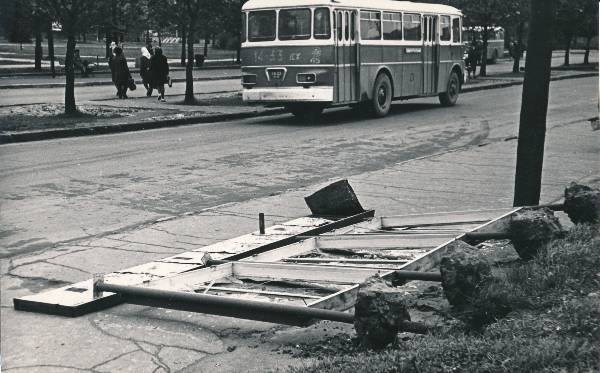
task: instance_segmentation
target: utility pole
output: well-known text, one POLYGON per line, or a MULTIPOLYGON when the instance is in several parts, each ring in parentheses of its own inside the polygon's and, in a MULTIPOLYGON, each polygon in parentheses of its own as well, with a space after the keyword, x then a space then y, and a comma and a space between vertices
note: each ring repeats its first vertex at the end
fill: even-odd
POLYGON ((557 0, 531 0, 531 13, 525 74, 522 96, 517 154, 514 195, 513 206, 535 205, 539 204, 543 163, 550 76, 550 71, 552 52, 552 43, 557 0))

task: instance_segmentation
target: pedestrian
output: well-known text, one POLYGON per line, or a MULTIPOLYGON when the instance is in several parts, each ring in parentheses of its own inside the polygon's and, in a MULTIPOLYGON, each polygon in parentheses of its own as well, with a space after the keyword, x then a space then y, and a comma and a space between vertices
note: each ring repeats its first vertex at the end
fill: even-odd
POLYGON ((474 38, 470 44, 467 53, 467 65, 468 77, 472 76, 474 79, 476 76, 476 71, 477 67, 480 57, 480 48, 478 40, 474 38))
POLYGON ((115 74, 113 66, 113 62, 115 57, 114 49, 118 46, 117 45, 113 40, 110 45, 110 49, 108 63, 109 68, 111 72, 111 78, 113 83, 117 89, 117 91, 116 95, 119 96, 119 93, 117 85, 115 79, 115 74))
POLYGON ((153 87, 157 89, 159 93, 158 98, 159 101, 165 102, 164 94, 165 90, 164 85, 169 82, 169 68, 167 58, 163 55, 161 47, 155 47, 154 51, 154 55, 150 58, 150 72, 152 77, 152 81, 153 87))
POLYGON ((127 91, 131 75, 127 65, 127 61, 123 54, 121 47, 117 46, 114 50, 115 56, 112 62, 113 74, 113 78, 118 91, 118 97, 122 99, 127 98, 127 91))
POLYGON ((143 84, 146 89, 146 94, 149 98, 151 96, 153 91, 151 75, 150 64, 150 60, 152 56, 152 49, 148 49, 147 47, 142 47, 141 50, 142 55, 140 58, 140 75, 142 79, 143 84))

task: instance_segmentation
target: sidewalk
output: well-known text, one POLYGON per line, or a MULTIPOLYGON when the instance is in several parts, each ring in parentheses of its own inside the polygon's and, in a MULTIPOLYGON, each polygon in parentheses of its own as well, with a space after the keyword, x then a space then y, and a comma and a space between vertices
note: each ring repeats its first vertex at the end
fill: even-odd
MULTIPOLYGON (((97 100, 78 102, 79 109, 90 115, 77 118, 63 118, 59 121, 43 120, 39 117, 14 117, 15 109, 10 108, 11 119, 4 122, 15 122, 10 126, 5 126, 0 133, 0 144, 18 142, 34 141, 47 139, 123 132, 200 123, 224 121, 259 116, 280 114, 284 112, 282 108, 270 108, 260 105, 244 105, 237 90, 215 94, 197 94, 198 104, 190 106, 176 104, 184 98, 180 95, 168 97, 170 102, 159 107, 145 98, 132 98, 125 100, 97 100)), ((492 76, 470 80, 461 88, 464 93, 523 84, 523 77, 499 76, 492 76)), ((197 79, 236 79, 238 70, 215 70, 207 71, 195 72, 197 79)), ((553 70, 551 80, 571 79, 598 75, 598 71, 585 71, 553 70)), ((0 107, 0 118, 6 114, 7 107, 0 107)), ((35 116, 35 106, 29 105, 35 116)), ((55 110, 60 113, 59 106, 55 105, 55 110)), ((42 105, 47 110, 48 105, 42 105)))
MULTIPOLYGON (((305 362, 307 358, 294 356, 295 344, 324 344, 333 336, 353 335, 352 326, 322 322, 307 328, 289 327, 222 317, 144 307, 125 305, 73 319, 15 311, 12 306, 12 298, 40 292, 47 288, 87 279, 95 272, 109 272, 179 253, 255 230, 257 212, 265 212, 268 225, 306 214, 307 210, 302 198, 323 185, 313 185, 272 196, 219 206, 187 216, 172 216, 148 225, 112 235, 62 245, 37 253, 15 257, 11 262, 2 261, 2 365, 7 370, 38 372, 69 372, 73 371, 122 372, 176 371, 183 372, 263 372, 305 362)), ((400 163, 381 170, 354 175, 338 175, 348 178, 363 206, 376 209, 377 215, 404 214, 509 207, 512 203, 516 142, 505 140, 515 128, 503 129, 492 127, 486 143, 470 144, 456 150, 400 163)), ((554 123, 547 130, 542 192, 542 203, 552 202, 560 198, 566 185, 572 181, 600 183, 598 164, 600 141, 585 122, 554 123)))

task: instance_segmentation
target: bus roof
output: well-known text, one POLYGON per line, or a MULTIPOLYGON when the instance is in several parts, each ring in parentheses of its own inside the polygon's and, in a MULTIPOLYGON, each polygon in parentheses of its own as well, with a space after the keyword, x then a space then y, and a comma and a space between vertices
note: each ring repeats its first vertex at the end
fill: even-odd
POLYGON ((242 10, 248 10, 270 8, 299 7, 300 6, 325 6, 346 7, 366 9, 371 9, 414 12, 435 13, 439 13, 453 15, 462 15, 461 11, 456 8, 447 5, 437 4, 422 3, 407 1, 379 0, 298 0, 290 1, 266 0, 249 0, 243 5, 242 10))

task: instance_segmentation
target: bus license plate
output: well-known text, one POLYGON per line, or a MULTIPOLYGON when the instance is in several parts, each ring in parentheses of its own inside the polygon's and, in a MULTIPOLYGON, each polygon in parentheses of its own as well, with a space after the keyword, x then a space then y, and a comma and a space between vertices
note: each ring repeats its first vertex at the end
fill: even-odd
POLYGON ((282 80, 284 75, 284 70, 280 69, 276 70, 269 70, 269 76, 271 80, 282 80))

